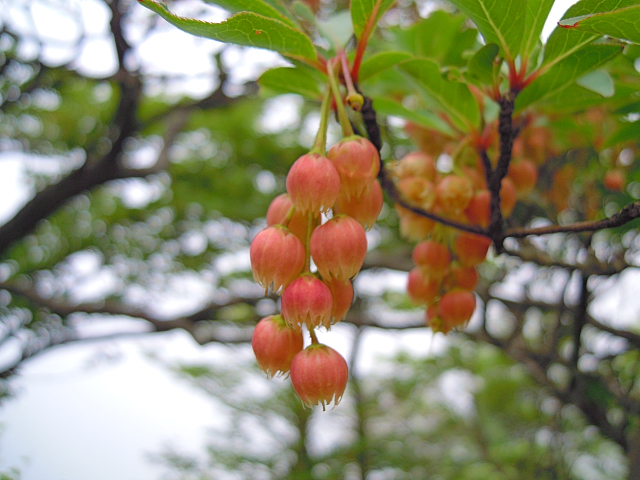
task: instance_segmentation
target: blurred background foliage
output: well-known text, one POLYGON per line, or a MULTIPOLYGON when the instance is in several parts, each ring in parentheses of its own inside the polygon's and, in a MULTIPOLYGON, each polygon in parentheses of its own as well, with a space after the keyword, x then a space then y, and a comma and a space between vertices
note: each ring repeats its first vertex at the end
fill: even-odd
MULTIPOLYGON (((0 40, 0 162, 19 162, 21 189, 29 195, 7 213, 0 229, 0 346, 14 353, 1 370, 0 396, 12 395, 12 376, 19 375, 21 363, 51 347, 93 338, 81 328, 89 320, 105 324, 109 338, 132 331, 111 319, 127 316, 133 324, 145 323, 144 335, 181 328, 202 344, 216 342, 232 362, 166 366, 209 393, 229 420, 225 432, 213 432, 205 460, 182 451, 160 451, 151 459, 166 466, 166 478, 327 479, 630 479, 640 466, 639 395, 640 304, 636 294, 639 241, 636 222, 592 234, 560 234, 506 243, 508 253, 491 256, 481 268, 480 306, 468 330, 449 335, 440 349, 425 344, 422 356, 405 353, 361 364, 357 353, 368 331, 417 336, 424 327, 423 310, 412 307, 397 280, 410 268, 410 246, 399 237, 393 205, 387 205, 369 237, 371 250, 356 284, 357 298, 341 332, 352 342, 352 380, 342 405, 328 413, 305 411, 286 382, 266 382, 257 370, 247 344, 256 320, 277 310, 275 297, 264 298, 251 276, 247 253, 251 238, 263 227, 269 201, 282 192, 288 167, 310 147, 318 124, 318 104, 299 95, 279 95, 278 80, 264 76, 259 91, 260 66, 242 78, 236 72, 261 55, 236 47, 209 46, 210 60, 203 72, 155 72, 153 62, 140 52, 170 28, 131 0, 57 2, 23 0, 2 4, 0 40), (50 7, 73 24, 86 24, 87 2, 103 13, 103 30, 53 38, 35 13, 50 7), (107 74, 87 73, 82 48, 97 36, 109 45, 112 66, 107 74), (186 83, 191 75, 208 86, 192 92, 186 83), (64 61, 49 59, 53 47, 65 52, 64 61)), ((615 92, 606 97, 576 83, 522 114, 521 153, 539 166, 537 190, 519 201, 509 226, 528 226, 602 218, 639 199, 640 47, 631 45, 603 69, 615 92), (603 187, 603 174, 610 169, 624 170, 626 188, 615 192, 603 187)), ((434 59, 453 79, 461 75, 471 54, 481 46, 477 30, 446 2, 398 1, 371 42, 371 54, 397 50, 434 59)), ((375 100, 384 139, 383 159, 396 159, 417 147, 440 156, 442 168, 454 147, 424 97, 397 71, 390 69, 364 78, 360 87, 375 100)), ((328 26, 342 22, 347 2, 324 1, 318 13, 328 26)), ((174 5, 194 17, 203 11, 200 2, 182 1, 174 5)), ((0 473, 0 478, 21 478, 16 470, 0 473)), ((498 111, 487 107, 488 120, 498 111)))

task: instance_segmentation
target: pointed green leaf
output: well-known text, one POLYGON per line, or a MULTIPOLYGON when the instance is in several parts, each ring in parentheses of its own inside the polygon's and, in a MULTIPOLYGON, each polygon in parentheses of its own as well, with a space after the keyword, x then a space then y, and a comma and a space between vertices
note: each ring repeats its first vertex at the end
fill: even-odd
POLYGON ((448 135, 455 135, 452 129, 443 121, 434 114, 427 111, 419 111, 409 110, 401 104, 385 97, 373 97, 373 106, 375 111, 380 114, 399 117, 410 121, 417 125, 427 128, 438 130, 448 135))
POLYGON ((395 0, 351 0, 351 6, 350 8, 354 31, 358 39, 360 39, 369 22, 371 30, 372 30, 384 13, 391 7, 395 0))
POLYGON ((582 87, 578 83, 574 83, 566 88, 552 95, 537 103, 537 106, 541 109, 556 115, 560 113, 567 115, 571 113, 606 104, 613 108, 619 105, 628 104, 629 99, 638 90, 634 87, 620 83, 615 85, 613 97, 604 97, 600 94, 582 87))
POLYGON ((280 11, 263 0, 206 0, 207 3, 214 4, 232 13, 249 12, 257 14, 266 17, 275 19, 283 22, 295 28, 297 26, 280 11))
POLYGON ((487 43, 493 43, 498 44, 506 60, 514 60, 520 51, 524 32, 527 9, 522 7, 524 2, 500 0, 450 0, 454 5, 468 16, 476 25, 487 43))
POLYGON ((613 96, 615 92, 614 82, 611 76, 607 71, 601 70, 597 70, 590 72, 576 80, 577 84, 587 89, 599 94, 605 98, 609 98, 613 96))
POLYGON ((258 80, 258 84, 263 88, 267 89, 279 94, 284 93, 295 93, 313 100, 321 100, 322 94, 320 87, 316 78, 307 70, 301 68, 279 67, 265 71, 258 80))
MULTIPOLYGON (((602 35, 584 32, 573 29, 558 28, 554 29, 549 37, 545 47, 543 65, 541 69, 544 72, 593 41, 602 35)), ((634 5, 638 3, 638 0, 582 0, 569 8, 563 17, 563 19, 604 12, 634 5)))
POLYGON ((317 22, 316 16, 312 9, 305 3, 299 0, 295 0, 291 6, 291 9, 294 14, 300 18, 313 25, 317 22))
MULTIPOLYGON (((289 7, 284 5, 282 0, 262 0, 276 10, 282 15, 291 19, 296 18, 292 14, 292 12, 289 7)), ((224 0, 227 1, 234 1, 232 0, 224 0)), ((288 1, 287 4, 288 6, 288 1)))
MULTIPOLYGON (((616 109, 614 113, 624 115, 631 113, 640 113, 640 100, 636 100, 626 104, 617 109, 616 109)), ((629 96, 629 99, 638 98, 637 90, 629 96)))
POLYGON ((396 27, 389 29, 395 40, 394 44, 398 50, 405 50, 414 54, 415 56, 429 58, 441 65, 463 66, 467 64, 468 57, 463 58, 463 52, 470 50, 476 50, 477 32, 476 28, 468 28, 466 24, 467 17, 461 13, 453 14, 437 9, 426 18, 418 21, 408 28, 402 27, 396 27))
POLYGON ((320 21, 317 23, 322 33, 324 38, 329 39, 336 50, 343 48, 353 34, 353 30, 350 15, 348 11, 341 11, 331 16, 325 21, 320 21))
POLYGON ((604 146, 608 147, 627 142, 632 141, 637 142, 638 138, 640 138, 640 121, 636 121, 636 122, 625 124, 615 133, 605 141, 604 146))
POLYGON ((523 36, 523 42, 521 50, 524 57, 529 58, 536 47, 545 23, 551 9, 555 0, 527 0, 527 13, 525 21, 525 28, 523 36))
POLYGON ((429 59, 412 59, 400 63, 398 67, 416 81, 424 91, 450 118, 453 123, 464 132, 479 126, 480 114, 478 106, 473 96, 465 84, 444 79, 437 64, 429 59))
POLYGON ((546 73, 535 80, 521 92, 516 101, 516 109, 522 109, 535 102, 552 95, 574 83, 575 80, 605 63, 622 52, 622 46, 616 45, 589 45, 566 57, 563 62, 556 64, 546 73))
POLYGON ((359 75, 359 80, 361 83, 370 78, 392 67, 405 60, 412 58, 411 54, 405 52, 393 51, 389 51, 385 52, 382 52, 369 57, 362 63, 359 75))
POLYGON ((469 76, 480 83, 490 85, 494 83, 494 61, 499 52, 499 48, 498 45, 491 43, 483 47, 474 54, 469 61, 467 71, 469 76))
POLYGON ((227 43, 266 49, 275 51, 285 56, 304 61, 315 61, 317 57, 315 49, 309 37, 303 33, 278 20, 247 12, 237 14, 220 23, 213 23, 180 17, 171 13, 165 5, 152 0, 139 0, 139 3, 160 15, 170 23, 185 32, 227 43))
POLYGON ((627 40, 640 45, 640 5, 637 5, 609 12, 598 13, 591 15, 569 18, 560 22, 559 25, 564 28, 577 30, 602 35, 606 35, 614 38, 627 40))
POLYGON ((573 112, 582 110, 602 104, 606 99, 602 96, 575 83, 560 91, 547 97, 538 103, 539 108, 552 113, 560 113, 567 114, 573 112))
POLYGON ((444 57, 454 44, 462 26, 466 19, 462 14, 454 15, 444 11, 436 10, 430 14, 427 18, 421 20, 411 27, 414 42, 415 54, 422 57, 433 59, 442 64, 444 57))

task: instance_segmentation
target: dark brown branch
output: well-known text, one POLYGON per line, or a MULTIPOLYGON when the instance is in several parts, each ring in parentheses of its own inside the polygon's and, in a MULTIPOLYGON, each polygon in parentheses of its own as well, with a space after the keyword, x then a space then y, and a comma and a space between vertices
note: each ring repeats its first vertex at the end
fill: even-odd
MULTIPOLYGON (((500 141, 500 153, 495 170, 492 171, 488 184, 488 187, 491 194, 491 202, 490 206, 491 216, 488 232, 494 243, 497 253, 503 252, 503 242, 505 237, 501 207, 501 196, 502 180, 506 175, 511 161, 514 136, 513 125, 513 114, 515 102, 515 93, 508 91, 499 101, 500 109, 498 129, 500 141)), ((483 159, 483 164, 484 162, 489 159, 483 159)), ((486 171, 484 175, 489 175, 486 171)))
POLYGON ((138 132, 140 128, 138 124, 137 115, 141 86, 140 79, 122 69, 117 76, 120 80, 120 101, 111 125, 109 142, 112 146, 109 152, 101 158, 95 158, 88 151, 87 159, 83 165, 55 184, 49 185, 39 192, 10 220, 0 227, 0 258, 11 245, 32 231, 41 220, 54 213, 70 199, 81 193, 92 190, 110 181, 123 178, 144 177, 166 168, 168 161, 168 151, 175 137, 185 126, 191 113, 197 109, 209 109, 220 108, 239 101, 240 97, 232 98, 226 96, 222 87, 225 72, 219 71, 221 82, 218 88, 207 97, 198 101, 178 107, 172 107, 165 112, 151 119, 147 124, 165 120, 167 124, 164 139, 164 144, 156 163, 148 169, 134 169, 122 164, 122 148, 125 140, 138 132))
POLYGON ((478 154, 481 160, 483 167, 485 175, 485 180, 488 186, 490 184, 493 173, 493 168, 490 159, 486 150, 483 149, 478 151, 478 154))
POLYGON ((546 252, 537 248, 529 243, 519 245, 519 250, 505 249, 505 253, 512 256, 520 258, 523 262, 530 262, 542 267, 559 267, 571 272, 578 270, 593 275, 611 276, 620 273, 625 269, 634 266, 619 258, 609 262, 603 262, 599 260, 594 255, 590 255, 585 262, 574 264, 555 259, 546 252))
POLYGON ((587 311, 590 293, 588 287, 588 275, 580 272, 581 277, 579 302, 575 311, 573 322, 573 350, 571 358, 570 365, 572 372, 572 376, 569 389, 573 390, 576 385, 578 373, 578 364, 580 357, 580 353, 582 332, 587 320, 587 311))
POLYGON ((587 319, 588 324, 598 329, 618 337, 625 339, 632 345, 636 348, 640 350, 640 335, 624 330, 622 330, 606 325, 602 323, 590 316, 588 316, 587 319))
POLYGON ((591 221, 578 222, 567 225, 553 225, 544 227, 532 228, 517 228, 511 229, 505 232, 505 237, 518 238, 522 238, 531 235, 543 235, 555 233, 567 233, 592 232, 608 228, 614 228, 622 226, 640 217, 640 203, 638 201, 625 206, 617 213, 606 219, 591 221))
POLYGON ((89 157, 82 166, 55 184, 49 186, 39 192, 10 220, 0 227, 0 255, 4 254, 7 248, 33 230, 39 221, 47 217, 53 213, 71 198, 83 192, 94 188, 108 181, 124 177, 119 166, 124 140, 136 131, 136 115, 141 89, 139 81, 133 77, 129 77, 120 83, 121 91, 119 104, 114 116, 111 132, 110 142, 112 146, 109 152, 97 161, 89 157))
POLYGON ((110 29, 114 38, 114 42, 116 49, 118 60, 119 70, 125 70, 124 64, 125 56, 131 47, 130 46, 124 37, 122 29, 122 19, 123 15, 121 11, 122 6, 120 0, 104 0, 111 12, 110 29))

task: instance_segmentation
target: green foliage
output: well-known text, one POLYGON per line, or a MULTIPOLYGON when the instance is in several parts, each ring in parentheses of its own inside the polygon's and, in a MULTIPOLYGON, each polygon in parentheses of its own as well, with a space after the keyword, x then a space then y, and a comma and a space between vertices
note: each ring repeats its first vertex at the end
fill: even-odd
POLYGON ((539 43, 539 39, 543 29, 545 22, 554 3, 554 0, 527 0, 527 11, 525 20, 525 24, 523 42, 521 48, 521 53, 524 58, 530 58, 537 47, 539 43))
MULTIPOLYGON (((545 47, 544 64, 550 66, 560 62, 581 48, 597 39, 599 35, 588 32, 577 31, 561 28, 556 28, 550 36, 545 47)), ((574 17, 595 13, 600 13, 637 4, 637 0, 610 0, 605 2, 598 0, 582 0, 569 8, 563 17, 563 20, 574 17)))
POLYGON ((252 12, 258 15, 269 18, 274 19, 287 24, 293 28, 297 28, 297 25, 280 9, 273 5, 261 0, 208 0, 208 2, 219 6, 233 13, 246 12, 252 12))
POLYGON ((529 8, 523 8, 522 2, 495 0, 449 0, 474 22, 487 43, 493 43, 499 45, 501 51, 507 61, 512 62, 520 52, 522 40, 531 36, 525 29, 525 25, 533 29, 536 23, 529 24, 526 20, 529 8))
POLYGON ((613 11, 599 13, 577 17, 564 19, 558 24, 564 28, 575 29, 586 32, 609 36, 613 38, 628 40, 640 45, 640 5, 635 5, 613 11))
MULTIPOLYGON (((268 17, 252 12, 241 12, 218 24, 183 18, 172 14, 165 5, 151 0, 140 0, 140 3, 162 16, 166 20, 187 33, 237 45, 257 47, 275 51, 291 58, 302 60, 316 60, 315 50, 310 40, 305 34, 293 27, 283 21, 268 17)), ((263 2, 255 2, 255 5, 263 5, 263 2)))
POLYGON ((263 95, 268 96, 272 91, 274 95, 286 93, 293 93, 298 94, 310 100, 321 100, 322 96, 318 80, 312 72, 308 70, 300 68, 281 67, 267 70, 259 79, 258 82, 262 90, 263 95))
POLYGON ((366 28, 372 30, 382 16, 393 4, 395 0, 352 0, 350 6, 351 16, 353 23, 355 35, 359 38, 361 38, 366 28))
POLYGON ((490 43, 478 50, 469 61, 467 71, 470 78, 475 83, 479 82, 482 84, 490 85, 495 83, 497 79, 496 64, 495 60, 499 52, 499 48, 496 44, 490 43))
POLYGON ((563 62, 556 64, 543 75, 532 82, 518 97, 516 103, 516 109, 523 109, 535 102, 555 94, 574 83, 576 79, 583 78, 584 75, 622 53, 622 47, 615 45, 589 45, 564 58, 563 62))
POLYGON ((448 115, 452 122, 463 131, 467 131, 479 125, 480 113, 477 104, 467 86, 461 82, 449 81, 442 77, 437 64, 427 59, 404 60, 398 67, 410 76, 423 90, 433 102, 434 106, 448 115))

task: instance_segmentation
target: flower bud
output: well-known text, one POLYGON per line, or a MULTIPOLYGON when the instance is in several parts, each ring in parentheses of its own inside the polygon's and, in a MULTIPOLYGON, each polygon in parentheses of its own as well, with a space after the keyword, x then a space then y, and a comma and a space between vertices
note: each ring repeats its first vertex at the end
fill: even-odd
POLYGON ((437 174, 436 165, 434 159, 426 153, 420 151, 416 151, 407 154, 401 159, 393 164, 393 174, 399 179, 410 177, 421 177, 433 182, 436 178, 437 174))
POLYGON ((479 276, 475 266, 463 266, 458 263, 460 262, 454 262, 450 268, 450 276, 448 286, 450 288, 458 288, 470 291, 474 290, 479 280, 479 276))
POLYGON ((454 328, 465 325, 469 321, 475 310, 476 302, 474 293, 469 291, 454 289, 441 297, 438 303, 438 315, 442 320, 444 329, 448 331, 454 328))
POLYGON ((340 177, 341 191, 345 194, 347 198, 358 197, 368 193, 380 169, 380 161, 378 152, 374 145, 367 139, 359 136, 352 136, 344 139, 330 149, 327 156, 333 163, 340 177))
POLYGON ((440 243, 433 240, 425 240, 414 247, 412 255, 413 262, 417 265, 424 268, 433 278, 442 278, 445 274, 451 262, 451 256, 449 250, 446 245, 440 243))
POLYGON ((267 290, 270 286, 275 291, 285 287, 301 274, 305 264, 305 250, 301 241, 286 228, 279 225, 275 225, 267 228, 258 233, 251 243, 250 252, 250 261, 255 281, 267 290))
POLYGON ((295 207, 304 215, 311 211, 314 215, 330 210, 333 206, 340 190, 340 177, 333 163, 325 157, 316 153, 309 153, 298 158, 289 171, 286 181, 286 189, 295 207))
POLYGON ((299 330, 304 323, 308 328, 312 328, 322 326, 329 328, 331 324, 331 315, 333 307, 333 299, 329 288, 313 274, 308 273, 302 275, 296 279, 288 286, 285 289, 282 296, 282 314, 288 325, 296 330, 299 330))
POLYGON ((286 323, 284 319, 281 315, 274 315, 263 318, 256 326, 252 338, 252 347, 259 367, 266 372, 268 377, 285 374, 289 371, 292 359, 298 353, 302 351, 304 342, 302 332, 291 329, 286 323))
POLYGON ((354 292, 352 282, 349 280, 345 281, 334 278, 324 278, 323 281, 330 291, 333 299, 333 306, 331 314, 331 318, 332 324, 337 323, 345 318, 353 302, 354 296, 354 292))
POLYGON ((345 281, 355 276, 362 266, 367 250, 366 234, 363 227, 354 219, 345 215, 337 215, 313 231, 310 241, 310 252, 320 274, 324 278, 333 277, 345 281))
POLYGON ((436 222, 430 219, 415 213, 405 208, 398 204, 394 206, 399 218, 399 228, 401 236, 409 240, 416 241, 421 241, 428 237, 436 225, 436 222))
POLYGON ((382 209, 383 203, 383 196, 382 189, 379 182, 375 180, 368 194, 359 197, 348 197, 341 192, 336 200, 335 207, 340 214, 344 214, 353 218, 361 224, 367 230, 373 227, 382 209))
POLYGON ((290 376, 293 388, 304 404, 309 407, 320 404, 324 408, 333 401, 334 405, 338 405, 346 388, 348 377, 348 367, 344 358, 335 350, 323 344, 312 344, 295 356, 291 363, 290 376))
POLYGON ((461 265, 466 266, 474 266, 484 262, 489 248, 493 242, 487 237, 467 232, 460 232, 456 238, 454 246, 454 251, 461 265))
POLYGON ((421 268, 420 267, 416 267, 409 272, 407 283, 407 292, 410 299, 415 305, 423 305, 431 303, 439 296, 441 284, 441 280, 432 277, 421 268))
MULTIPOLYGON (((283 193, 275 198, 271 203, 266 214, 266 221, 268 226, 282 224, 293 206, 290 198, 287 193, 283 193)), ((287 226, 290 231, 300 239, 302 243, 306 242, 308 223, 308 217, 302 214, 296 209, 287 226)), ((319 215, 314 223, 315 224, 319 223, 319 215)))
POLYGON ((468 178, 452 174, 444 177, 438 184, 436 188, 437 201, 445 214, 450 215, 457 215, 464 211, 468 206, 472 198, 474 193, 472 184, 468 178))

